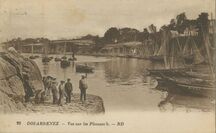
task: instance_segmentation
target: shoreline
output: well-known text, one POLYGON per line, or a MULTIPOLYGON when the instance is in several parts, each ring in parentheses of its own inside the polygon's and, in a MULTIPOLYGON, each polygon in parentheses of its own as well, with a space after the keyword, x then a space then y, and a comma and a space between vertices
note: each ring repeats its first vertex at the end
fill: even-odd
MULTIPOLYGON (((131 58, 137 59, 148 60, 150 61, 149 57, 142 57, 130 55, 113 55, 99 54, 85 54, 81 53, 83 54, 79 53, 74 56, 78 55, 83 56, 87 56, 102 57, 115 57, 126 58, 130 59, 131 58)), ((50 53, 52 54, 48 54, 48 56, 51 55, 62 55, 64 54, 54 53, 50 53)), ((42 53, 33 53, 36 55, 42 55, 42 53)), ((23 54, 33 54, 29 52, 30 53, 20 53, 23 54)), ((70 55, 72 54, 67 54, 67 53, 64 55, 70 55)))

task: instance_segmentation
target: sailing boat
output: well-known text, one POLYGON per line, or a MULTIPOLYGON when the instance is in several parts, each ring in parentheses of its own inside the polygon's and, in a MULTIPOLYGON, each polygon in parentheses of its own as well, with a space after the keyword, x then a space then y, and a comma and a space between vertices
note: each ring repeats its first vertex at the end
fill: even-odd
POLYGON ((66 67, 70 66, 70 61, 67 60, 66 53, 66 43, 65 41, 64 48, 64 56, 63 56, 60 64, 62 68, 66 68, 66 67))
POLYGON ((72 46, 70 52, 71 50, 71 58, 67 59, 70 61, 76 61, 77 59, 75 56, 75 49, 74 51, 75 46, 73 44, 73 48, 72 46))
POLYGON ((189 35, 186 41, 185 45, 183 49, 183 57, 186 64, 199 64, 203 62, 204 62, 204 58, 201 54, 200 51, 197 46, 192 36, 190 35, 189 35))
MULTIPOLYGON (((207 71, 208 67, 205 67, 201 68, 206 70, 204 71, 200 71, 201 67, 194 67, 194 64, 198 64, 202 62, 204 59, 199 52, 199 50, 193 42, 190 46, 191 49, 190 49, 193 53, 193 65, 189 67, 188 66, 180 67, 174 63, 175 58, 176 59, 182 59, 180 55, 181 51, 177 52, 176 49, 172 43, 167 43, 165 51, 166 54, 164 55, 165 69, 149 70, 151 76, 155 77, 157 80, 159 85, 177 88, 180 90, 188 93, 192 91, 194 95, 195 94, 203 96, 209 97, 209 93, 214 95, 216 91, 215 88, 216 81, 212 64, 211 54, 209 49, 209 45, 210 45, 208 33, 204 33, 203 35, 204 45, 205 46, 208 63, 210 69, 208 70, 207 71)), ((184 64, 184 61, 176 61, 184 64)), ((189 45, 185 45, 186 48, 189 45)), ((210 97, 212 96, 211 94, 210 97)))
POLYGON ((42 56, 42 62, 45 63, 50 62, 48 61, 52 60, 52 57, 48 57, 47 54, 48 54, 47 47, 48 47, 46 43, 44 49, 44 54, 42 56))
POLYGON ((166 38, 168 34, 167 31, 162 31, 161 35, 162 34, 161 44, 158 49, 157 45, 158 47, 158 45, 156 42, 155 45, 154 52, 152 56, 149 56, 149 60, 151 60, 153 62, 159 62, 163 63, 164 61, 164 56, 166 52, 166 47, 167 43, 168 43, 166 38))
POLYGON ((28 58, 33 59, 37 58, 33 55, 34 53, 34 47, 32 43, 31 45, 31 56, 28 58))
POLYGON ((149 60, 153 61, 154 62, 164 62, 163 53, 164 55, 164 50, 166 43, 165 45, 164 39, 162 43, 160 47, 159 45, 159 49, 155 46, 157 46, 157 42, 155 45, 154 52, 152 56, 149 56, 149 60))
POLYGON ((39 57, 38 55, 34 55, 34 44, 31 44, 31 56, 28 58, 33 59, 35 59, 39 57))

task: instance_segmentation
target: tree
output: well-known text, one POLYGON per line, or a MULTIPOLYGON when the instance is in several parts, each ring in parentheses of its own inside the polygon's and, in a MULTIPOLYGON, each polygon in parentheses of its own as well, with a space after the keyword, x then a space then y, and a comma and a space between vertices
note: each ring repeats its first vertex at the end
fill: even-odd
POLYGON ((152 23, 149 27, 150 32, 152 33, 156 33, 157 31, 156 25, 155 27, 152 23))
POLYGON ((104 37, 107 43, 114 43, 117 39, 117 42, 120 35, 120 34, 119 30, 115 27, 113 27, 109 29, 105 32, 104 37))

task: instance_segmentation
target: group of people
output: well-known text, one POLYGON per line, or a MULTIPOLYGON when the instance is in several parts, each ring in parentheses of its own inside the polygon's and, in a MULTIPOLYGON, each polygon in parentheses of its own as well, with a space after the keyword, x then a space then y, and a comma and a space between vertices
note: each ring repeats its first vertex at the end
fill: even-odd
MULTIPOLYGON (((64 104, 64 100, 66 97, 66 103, 71 103, 71 97, 73 94, 73 86, 70 79, 68 78, 66 82, 62 80, 58 86, 58 82, 55 80, 57 79, 50 76, 46 76, 48 77, 43 77, 43 81, 45 89, 45 95, 48 96, 51 92, 52 96, 53 104, 57 104, 61 106, 64 104)), ((88 88, 86 80, 87 77, 83 75, 82 75, 80 80, 79 81, 80 96, 80 100, 83 102, 86 101, 86 89, 88 88)))

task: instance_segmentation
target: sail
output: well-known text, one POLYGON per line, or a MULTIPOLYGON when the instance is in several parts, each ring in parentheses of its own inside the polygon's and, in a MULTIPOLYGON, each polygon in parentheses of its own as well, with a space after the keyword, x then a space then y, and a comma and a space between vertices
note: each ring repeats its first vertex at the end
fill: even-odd
POLYGON ((200 51, 195 42, 191 36, 190 35, 186 41, 185 45, 183 49, 183 52, 182 53, 184 58, 192 58, 193 62, 193 64, 199 64, 203 62, 204 62, 205 59, 204 58, 201 54, 200 51))
POLYGON ((195 43, 195 41, 192 46, 193 54, 194 59, 193 64, 199 64, 203 62, 204 62, 205 59, 204 58, 201 54, 200 51, 195 43))

